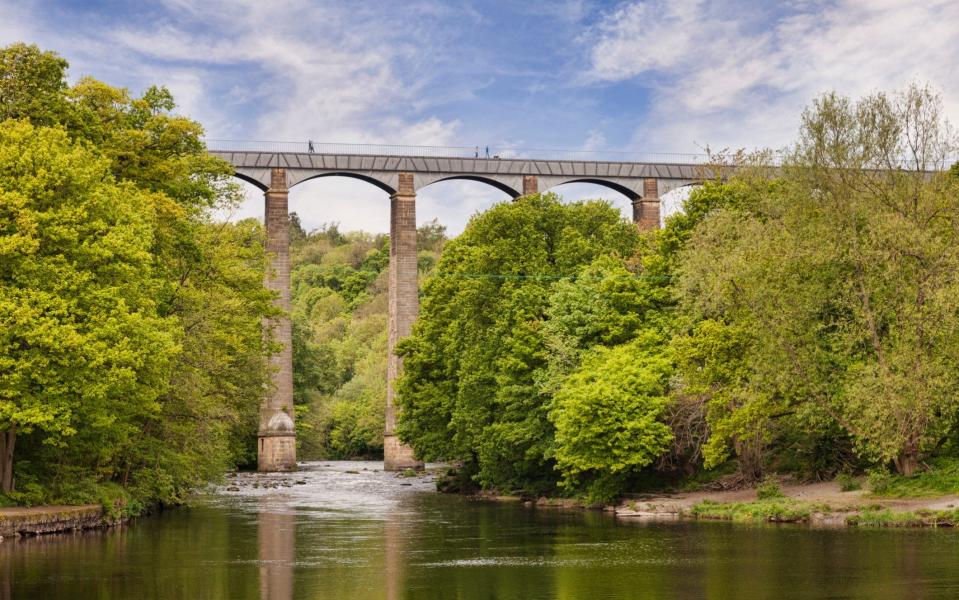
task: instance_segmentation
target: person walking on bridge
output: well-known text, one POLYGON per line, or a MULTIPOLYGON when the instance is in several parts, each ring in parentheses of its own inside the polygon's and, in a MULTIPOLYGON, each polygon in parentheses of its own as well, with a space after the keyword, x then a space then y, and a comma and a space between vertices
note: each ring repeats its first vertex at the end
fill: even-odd
POLYGON ((313 140, 308 140, 308 153, 313 153, 315 152, 313 140))

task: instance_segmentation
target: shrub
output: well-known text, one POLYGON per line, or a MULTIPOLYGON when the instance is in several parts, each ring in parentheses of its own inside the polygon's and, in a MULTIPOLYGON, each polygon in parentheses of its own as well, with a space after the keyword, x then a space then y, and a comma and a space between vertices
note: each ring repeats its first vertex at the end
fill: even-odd
POLYGON ((839 473, 836 478, 836 480, 842 492, 848 492, 861 489, 861 484, 858 479, 857 479, 848 473, 839 473))
POLYGON ((892 476, 886 470, 876 470, 868 474, 868 482, 871 492, 875 494, 883 494, 888 492, 893 482, 892 476))
POLYGON ((783 498, 785 497, 778 483, 772 480, 767 480, 756 488, 758 500, 763 500, 783 498))

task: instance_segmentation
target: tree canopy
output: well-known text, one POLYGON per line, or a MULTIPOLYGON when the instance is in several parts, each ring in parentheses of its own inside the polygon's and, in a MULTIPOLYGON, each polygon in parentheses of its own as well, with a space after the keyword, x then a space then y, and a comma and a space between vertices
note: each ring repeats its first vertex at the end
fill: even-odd
POLYGON ((0 260, 0 346, 0 428, 3 432, 5 490, 18 502, 91 501, 118 494, 131 510, 151 502, 177 502, 197 484, 218 476, 226 467, 251 459, 257 406, 268 377, 266 360, 270 345, 261 334, 260 319, 273 313, 271 295, 263 286, 265 259, 258 223, 218 224, 211 222, 208 209, 236 203, 239 189, 228 180, 232 168, 204 151, 201 125, 174 113, 173 97, 163 88, 150 88, 140 97, 89 78, 67 85, 66 60, 32 46, 16 44, 0 50, 0 260), (105 492, 113 485, 123 485, 125 491, 105 492))
POLYGON ((498 205, 472 219, 463 234, 448 243, 433 273, 424 285, 421 316, 411 336, 403 343, 404 371, 399 386, 402 415, 398 433, 425 459, 450 458, 465 460, 483 485, 528 489, 554 485, 554 426, 549 417, 553 385, 548 374, 553 370, 566 373, 579 359, 572 355, 604 338, 613 342, 630 338, 636 317, 627 313, 644 302, 634 297, 622 259, 633 255, 638 243, 637 230, 605 202, 588 202, 565 205, 554 194, 541 194, 498 205), (581 271, 602 257, 609 259, 583 275, 590 279, 601 268, 614 269, 617 277, 626 275, 624 282, 592 282, 603 290, 585 290, 559 283, 577 277, 581 271), (565 314, 550 331, 551 298, 555 306, 575 304, 580 312, 565 314), (549 344, 567 346, 565 365, 551 364, 551 357, 563 353, 549 344), (595 291, 602 292, 591 305, 579 305, 578 299, 595 291))
MULTIPOLYGON (((692 338, 724 353, 720 339, 734 341, 744 359, 737 373, 712 372, 708 377, 690 375, 721 390, 726 408, 716 413, 709 463, 721 459, 726 442, 749 437, 768 444, 777 428, 772 422, 790 414, 789 427, 840 428, 863 459, 894 463, 899 473, 912 474, 922 456, 937 449, 954 430, 959 413, 956 362, 959 357, 959 306, 957 298, 959 186, 946 169, 957 145, 941 115, 941 102, 929 89, 914 86, 896 95, 876 94, 856 102, 833 93, 823 96, 804 112, 800 139, 787 157, 777 186, 751 187, 750 202, 715 212, 694 232, 684 256, 680 288, 692 313, 715 322, 708 330, 701 325, 692 338)), ((690 365, 710 358, 711 350, 690 365)))

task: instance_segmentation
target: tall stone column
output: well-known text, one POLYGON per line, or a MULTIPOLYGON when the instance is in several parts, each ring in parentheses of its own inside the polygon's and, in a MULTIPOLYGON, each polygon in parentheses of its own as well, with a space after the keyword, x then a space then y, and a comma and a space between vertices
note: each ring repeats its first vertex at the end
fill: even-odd
POLYGON ((266 250, 271 260, 265 282, 266 287, 279 293, 275 305, 283 311, 282 315, 266 321, 263 325, 281 347, 270 359, 272 374, 272 387, 261 404, 258 446, 258 471, 293 470, 296 466, 295 437, 293 415, 292 342, 292 327, 289 314, 291 306, 290 291, 289 225, 287 176, 285 169, 273 168, 271 174, 271 185, 265 195, 265 208, 266 250))
POLYGON ((654 179, 644 179, 643 196, 632 201, 633 211, 633 220, 640 231, 646 231, 660 228, 660 202, 658 190, 658 180, 654 179))
POLYGON ((418 271, 416 241, 415 195, 412 173, 399 173, 397 192, 391 196, 388 326, 387 400, 386 405, 384 443, 384 469, 390 471, 412 468, 422 468, 423 464, 415 459, 411 448, 401 443, 395 434, 397 411, 395 403, 395 385, 402 368, 402 359, 394 353, 397 342, 410 334, 413 324, 418 314, 418 271))

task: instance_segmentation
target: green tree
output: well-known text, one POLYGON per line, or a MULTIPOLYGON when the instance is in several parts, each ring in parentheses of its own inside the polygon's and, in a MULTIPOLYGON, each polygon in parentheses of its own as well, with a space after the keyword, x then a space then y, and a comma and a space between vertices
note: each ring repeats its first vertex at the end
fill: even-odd
POLYGON ((169 369, 179 349, 175 318, 160 316, 154 296, 160 285, 150 251, 155 228, 157 196, 116 181, 109 173, 109 162, 69 140, 62 130, 35 128, 24 120, 0 122, 0 228, 0 422, 3 459, 0 463, 0 475, 5 493, 12 490, 14 443, 17 435, 41 431, 44 444, 61 447, 83 427, 91 428, 101 440, 101 450, 108 453, 137 439, 140 433, 130 415, 158 412, 160 398, 168 386, 169 369))
POLYGON ((404 374, 399 383, 402 416, 398 427, 400 435, 423 459, 464 459, 467 469, 476 469, 478 482, 491 487, 532 489, 555 484, 552 458, 553 426, 548 417, 551 396, 542 393, 542 372, 548 365, 550 352, 545 333, 551 291, 560 279, 576 276, 582 268, 603 255, 632 256, 638 244, 636 228, 605 202, 562 204, 554 194, 541 194, 497 206, 471 220, 463 234, 447 243, 432 276, 424 284, 421 315, 412 336, 403 343, 404 374))
POLYGON ((762 194, 750 211, 729 209, 708 217, 693 235, 684 259, 682 287, 697 314, 725 320, 755 337, 748 358, 748 377, 735 395, 745 400, 731 409, 753 417, 735 419, 752 427, 775 414, 794 413, 807 426, 833 422, 851 437, 859 454, 867 460, 893 463, 900 473, 912 474, 923 455, 934 451, 954 428, 959 413, 957 368, 959 321, 954 274, 959 267, 959 230, 953 217, 959 210, 959 186, 945 171, 957 145, 941 115, 941 101, 927 89, 914 86, 897 95, 875 94, 856 102, 832 93, 820 98, 804 114, 800 139, 783 167, 781 185, 762 194))
POLYGON ((17 43, 0 49, 0 120, 27 118, 39 125, 51 125, 59 123, 68 108, 66 92, 67 86, 64 78, 67 62, 53 52, 43 52, 37 46, 17 43))
MULTIPOLYGON (((83 147, 106 181, 122 189, 143 228, 126 227, 135 236, 152 279, 140 287, 157 319, 170 326, 174 353, 157 352, 124 372, 147 403, 104 394, 71 410, 70 439, 45 437, 39 427, 21 441, 17 473, 35 492, 29 501, 49 501, 70 497, 71 501, 92 501, 91 492, 67 492, 66 487, 111 482, 123 484, 138 500, 176 502, 195 485, 219 475, 226 466, 250 458, 257 405, 269 378, 265 359, 271 345, 262 338, 260 322, 275 310, 262 283, 265 263, 261 228, 252 222, 230 225, 211 223, 208 210, 238 202, 238 186, 229 182, 231 166, 207 153, 201 141, 202 129, 196 122, 175 114, 173 98, 165 88, 149 88, 140 98, 87 77, 68 87, 64 60, 31 46, 15 45, 2 51, 0 82, 7 103, 2 116, 29 119, 40 139, 56 140, 66 154, 83 147)), ((84 242, 88 226, 108 229, 114 222, 103 218, 83 223, 82 202, 99 203, 99 188, 78 191, 67 185, 72 175, 57 163, 50 172, 42 171, 10 183, 11 191, 49 204, 61 195, 80 194, 78 214, 49 231, 32 232, 29 219, 5 221, 4 241, 39 235, 62 237, 63 256, 84 252, 97 238, 84 242), (47 191, 29 187, 46 176, 47 191)), ((123 289, 111 281, 121 276, 100 269, 85 279, 90 286, 103 285, 101 302, 118 299, 132 318, 146 319, 151 312, 123 298, 123 289)), ((39 259, 30 258, 10 267, 10 278, 26 277, 39 259)), ((72 313, 50 311, 29 317, 67 324, 72 313)), ((37 397, 39 402, 55 401, 55 385, 37 397)), ((138 338, 117 332, 119 350, 138 338)), ((110 317, 90 318, 97 325, 108 326, 110 317)), ((10 391, 11 403, 22 401, 21 391, 10 391)), ((70 347, 71 360, 81 360, 80 349, 70 347)), ((20 152, 12 141, 5 152, 20 152)), ((115 243, 118 233, 103 237, 115 243)))
POLYGON ((580 367, 564 380, 554 397, 551 418, 556 428, 554 453, 558 470, 563 474, 563 486, 573 490, 584 488, 594 501, 609 501, 621 492, 626 478, 653 462, 668 450, 672 437, 670 426, 663 421, 669 399, 669 378, 673 370, 664 337, 648 329, 633 341, 613 348, 598 347, 591 351, 580 367))

